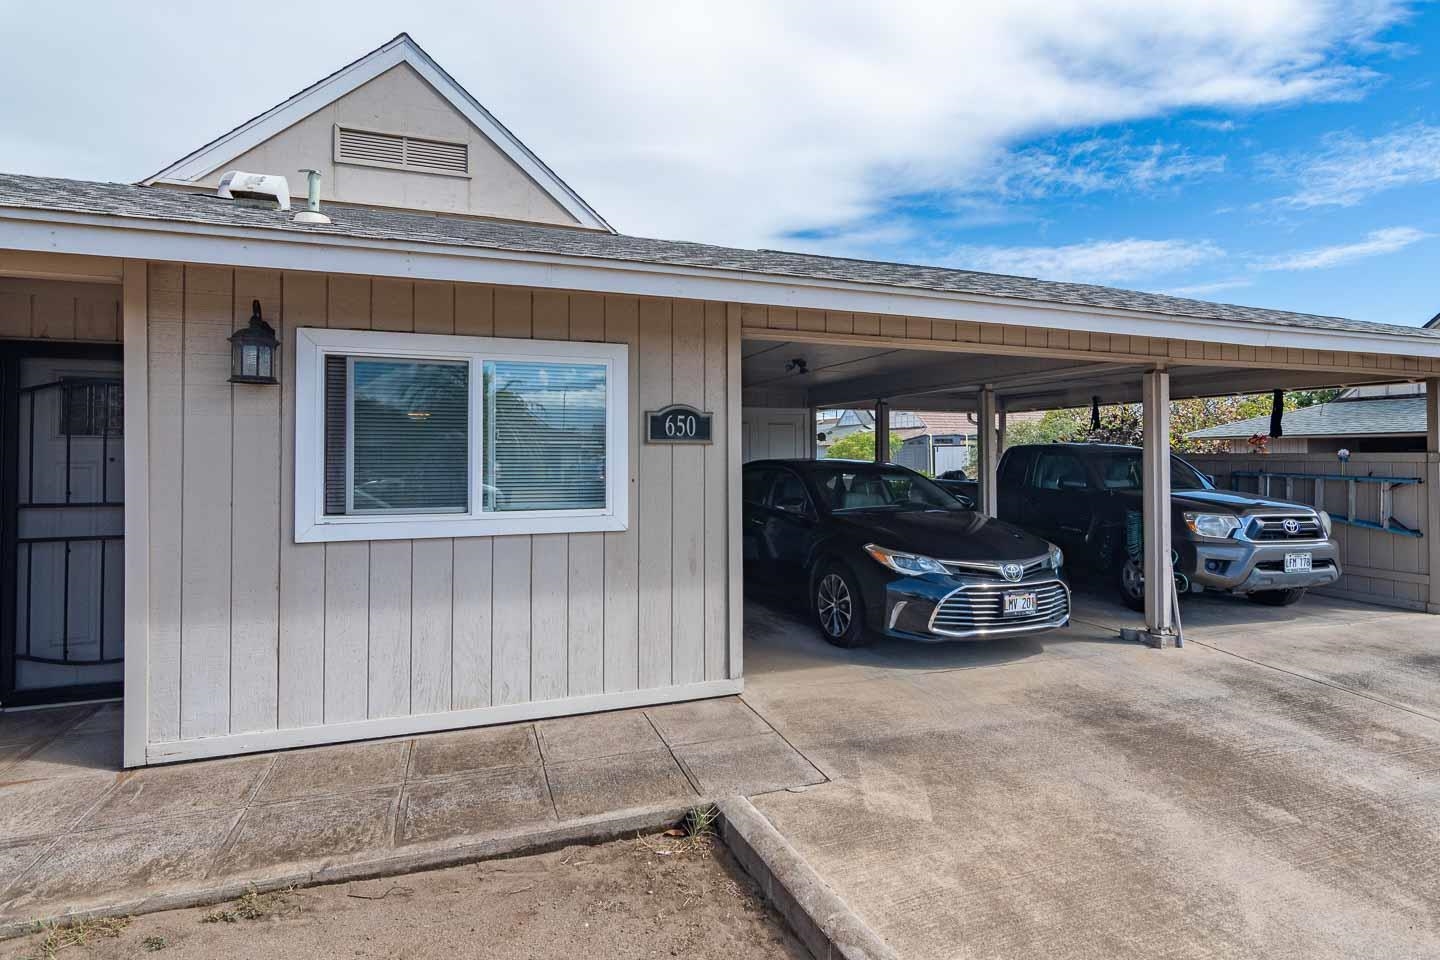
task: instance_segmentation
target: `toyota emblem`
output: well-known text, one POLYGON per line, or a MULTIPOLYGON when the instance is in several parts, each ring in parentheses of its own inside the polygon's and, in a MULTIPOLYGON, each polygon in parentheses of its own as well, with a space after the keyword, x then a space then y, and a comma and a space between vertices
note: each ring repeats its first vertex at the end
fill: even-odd
POLYGON ((1017 563, 1007 563, 1002 566, 1001 571, 1004 578, 1010 582, 1018 582, 1022 577, 1024 572, 1023 566, 1017 563))
POLYGON ((1299 521, 1293 518, 1288 518, 1283 521, 1283 528, 1286 533, 1291 536, 1297 535, 1300 531, 1301 526, 1299 521))

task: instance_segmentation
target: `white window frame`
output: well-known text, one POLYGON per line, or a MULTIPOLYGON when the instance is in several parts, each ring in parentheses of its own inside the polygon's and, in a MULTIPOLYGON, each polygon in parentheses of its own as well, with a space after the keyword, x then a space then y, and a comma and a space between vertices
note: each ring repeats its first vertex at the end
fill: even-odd
POLYGON ((295 335, 295 543, 615 531, 628 529, 630 424, 627 344, 514 339, 391 332, 299 328, 295 335), (466 362, 469 366, 469 512, 437 513, 328 515, 324 514, 324 358, 333 355, 466 362), (606 506, 598 509, 483 511, 484 391, 483 364, 490 360, 587 363, 606 366, 606 506))

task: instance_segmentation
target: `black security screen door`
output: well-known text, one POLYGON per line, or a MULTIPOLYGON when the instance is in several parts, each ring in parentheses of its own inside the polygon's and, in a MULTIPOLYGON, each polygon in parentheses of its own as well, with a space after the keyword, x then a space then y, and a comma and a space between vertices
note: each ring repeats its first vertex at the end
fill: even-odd
POLYGON ((122 677, 124 566, 123 529, 123 397, 119 351, 109 347, 7 344, 0 366, 3 383, 3 555, 4 570, 0 574, 0 703, 9 706, 119 695, 122 677))

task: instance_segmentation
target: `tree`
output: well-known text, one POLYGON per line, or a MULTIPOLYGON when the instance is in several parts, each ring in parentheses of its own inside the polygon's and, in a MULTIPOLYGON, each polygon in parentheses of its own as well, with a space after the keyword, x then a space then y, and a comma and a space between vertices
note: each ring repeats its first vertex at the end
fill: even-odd
POLYGON ((1019 421, 1007 425, 1005 441, 1007 447, 1026 444, 1061 442, 1083 439, 1088 429, 1088 412, 1077 409, 1048 410, 1041 419, 1034 421, 1019 421))
MULTIPOLYGON (((875 449, 875 431, 859 431, 838 439, 829 446, 826 455, 829 458, 866 460, 873 460, 875 449)), ((890 451, 890 460, 899 455, 904 440, 893 432, 889 435, 890 451)))

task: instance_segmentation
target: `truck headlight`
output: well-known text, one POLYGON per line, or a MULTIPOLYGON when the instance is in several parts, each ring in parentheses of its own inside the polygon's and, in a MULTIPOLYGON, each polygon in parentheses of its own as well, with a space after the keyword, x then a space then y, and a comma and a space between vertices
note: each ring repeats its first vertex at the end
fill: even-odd
POLYGON ((1319 510, 1318 515, 1321 528, 1326 539, 1331 538, 1333 522, 1331 517, 1326 510, 1319 510))
POLYGON ((868 544, 863 547, 873 559, 892 570, 903 575, 916 576, 930 573, 947 574, 947 569, 938 560, 922 555, 892 550, 873 544, 868 544))
POLYGON ((1183 516, 1187 528, 1197 536, 1210 539, 1228 539, 1240 526, 1240 521, 1236 516, 1229 514, 1211 514, 1186 512, 1183 516))

